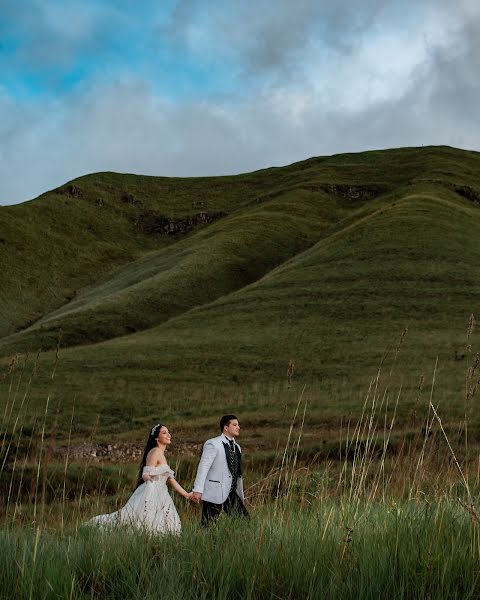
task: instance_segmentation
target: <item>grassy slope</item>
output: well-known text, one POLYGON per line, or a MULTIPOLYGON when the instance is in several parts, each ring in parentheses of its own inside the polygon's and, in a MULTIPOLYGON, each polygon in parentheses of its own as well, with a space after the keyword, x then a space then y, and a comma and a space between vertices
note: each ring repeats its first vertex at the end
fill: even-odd
MULTIPOLYGON (((465 365, 454 361, 454 350, 463 351, 468 316, 476 310, 480 297, 480 213, 477 206, 454 192, 458 185, 480 189, 479 155, 447 148, 422 148, 336 156, 234 178, 176 181, 172 193, 170 180, 155 180, 178 200, 177 214, 187 214, 202 185, 212 190, 208 210, 221 210, 229 216, 160 250, 148 248, 148 254, 114 272, 78 296, 75 301, 44 320, 44 327, 66 325, 67 335, 83 326, 92 337, 100 326, 105 327, 104 338, 124 332, 125 321, 144 331, 105 342, 64 350, 56 374, 59 400, 66 405, 76 396, 76 403, 90 414, 92 406, 101 416, 101 424, 119 432, 127 424, 140 427, 160 405, 162 414, 178 420, 195 413, 198 427, 232 399, 253 422, 260 411, 273 421, 283 398, 275 387, 262 405, 263 388, 239 393, 244 384, 283 382, 289 358, 296 362, 296 379, 308 382, 321 380, 321 395, 313 395, 310 410, 312 422, 358 403, 354 390, 366 387, 386 348, 396 341, 407 325, 409 329, 398 360, 406 389, 412 390, 423 373, 428 377, 438 354, 441 360, 438 376, 444 398, 460 397, 465 365), (327 198, 324 184, 374 187, 386 193, 364 202, 333 189, 327 198), (270 194, 263 203, 254 202, 261 195, 270 194)), ((132 178, 127 189, 139 197, 141 178, 132 178)), ((41 399, 46 376, 38 382, 35 392, 41 399)), ((3 352, 15 349, 8 337, 3 342, 3 352)), ((88 178, 96 187, 104 176, 88 178)), ((121 204, 121 210, 132 211, 138 208, 121 204)))
POLYGON ((362 199, 332 194, 333 200, 326 198, 325 184, 366 186, 384 192, 412 184, 428 175, 432 181, 439 170, 442 174, 441 183, 470 180, 476 160, 474 155, 449 149, 409 149, 312 159, 281 169, 272 169, 235 177, 186 179, 170 179, 105 173, 83 177, 72 183, 81 194, 78 198, 68 193, 68 186, 21 206, 3 208, 0 215, 3 242, 0 246, 3 279, 1 293, 0 336, 22 331, 8 342, 4 351, 54 347, 60 326, 65 334, 63 343, 67 345, 93 342, 152 326, 199 304, 203 304, 249 283, 294 254, 318 241, 326 228, 362 204, 362 199), (196 214, 200 211, 230 213, 231 218, 211 226, 202 235, 192 236, 165 250, 171 240, 168 236, 150 235, 134 224, 142 214, 155 212, 172 217, 196 214), (122 201, 126 192, 133 195, 134 203, 122 201), (23 334, 25 326, 33 322, 35 326, 23 334), (122 263, 127 266, 119 271, 113 270, 122 263))
POLYGON ((325 195, 321 197, 304 191, 290 192, 263 204, 239 211, 165 248, 153 252, 116 270, 106 280, 79 293, 72 301, 40 320, 32 327, 8 340, 10 348, 14 350, 40 345, 44 348, 54 344, 60 327, 66 332, 62 343, 69 345, 105 339, 154 326, 195 306, 207 303, 256 280, 274 267, 314 244, 325 230, 347 211, 338 202, 325 195), (296 212, 289 214, 287 208, 293 204, 296 212))
POLYGON ((323 378, 330 384, 335 381, 365 382, 365 374, 379 363, 383 353, 398 338, 405 327, 409 327, 403 364, 416 383, 422 373, 429 373, 438 354, 446 361, 445 369, 453 362, 455 350, 462 351, 469 316, 480 301, 480 213, 455 198, 441 200, 427 193, 419 193, 395 202, 322 241, 253 284, 203 307, 198 308, 153 329, 96 346, 79 348, 68 353, 72 373, 94 357, 97 373, 140 369, 154 378, 204 381, 276 379, 283 373, 290 358, 296 360, 297 376, 305 380, 323 378))
POLYGON ((173 243, 169 236, 147 235, 134 223, 140 215, 152 212, 175 218, 211 211, 229 212, 273 191, 280 185, 289 188, 291 175, 287 169, 278 182, 275 176, 275 169, 238 177, 175 179, 102 173, 82 177, 33 201, 14 206, 0 207, 0 262, 2 269, 2 285, 0 289, 0 336, 6 336, 24 328, 50 312, 66 304, 86 286, 101 282, 114 268, 173 243), (133 195, 135 202, 124 202, 123 197, 127 193, 133 195), (77 188, 73 195, 68 191, 71 186, 77 188))

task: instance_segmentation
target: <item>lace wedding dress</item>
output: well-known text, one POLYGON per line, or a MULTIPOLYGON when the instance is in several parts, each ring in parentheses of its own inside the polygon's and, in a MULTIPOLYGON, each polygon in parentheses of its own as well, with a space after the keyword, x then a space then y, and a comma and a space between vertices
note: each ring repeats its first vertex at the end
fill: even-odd
POLYGON ((167 485, 168 478, 174 477, 174 473, 167 464, 156 467, 144 467, 143 474, 150 474, 151 480, 140 485, 134 492, 124 507, 114 513, 97 516, 87 522, 87 525, 98 525, 104 527, 109 527, 119 525, 127 525, 142 529, 149 533, 162 534, 171 533, 176 534, 180 533, 181 527, 180 519, 168 490, 167 485))

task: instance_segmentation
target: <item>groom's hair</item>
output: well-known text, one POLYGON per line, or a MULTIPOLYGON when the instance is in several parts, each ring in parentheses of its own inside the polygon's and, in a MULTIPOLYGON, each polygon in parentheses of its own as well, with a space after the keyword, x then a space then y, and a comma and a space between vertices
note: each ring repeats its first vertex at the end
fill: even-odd
POLYGON ((222 433, 224 428, 224 427, 229 425, 231 421, 237 419, 237 417, 235 415, 231 414, 222 416, 220 422, 220 429, 222 433))

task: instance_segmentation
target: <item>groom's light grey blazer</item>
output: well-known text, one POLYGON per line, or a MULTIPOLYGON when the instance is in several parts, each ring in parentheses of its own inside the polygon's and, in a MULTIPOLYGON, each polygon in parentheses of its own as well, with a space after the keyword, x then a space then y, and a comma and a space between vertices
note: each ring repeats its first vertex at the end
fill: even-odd
MULTIPOLYGON (((220 436, 207 440, 204 445, 202 454, 198 468, 193 490, 195 492, 202 493, 202 500, 218 504, 222 504, 227 498, 230 492, 232 483, 232 476, 228 466, 223 442, 228 442, 228 438, 222 433, 220 436)), ((243 482, 242 477, 238 476, 236 491, 242 502, 244 501, 243 482)), ((234 442, 237 449, 241 452, 240 446, 234 442)))

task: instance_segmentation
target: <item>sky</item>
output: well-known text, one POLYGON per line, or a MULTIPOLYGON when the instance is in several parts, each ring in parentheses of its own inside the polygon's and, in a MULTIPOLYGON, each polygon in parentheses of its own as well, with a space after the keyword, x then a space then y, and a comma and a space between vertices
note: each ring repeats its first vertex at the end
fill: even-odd
POLYGON ((262 0, 0 0, 0 205, 23 202, 85 173, 111 171, 167 176, 199 176, 234 174, 295 162, 313 156, 396 147, 443 144, 480 151, 480 2, 473 0, 262 0))

